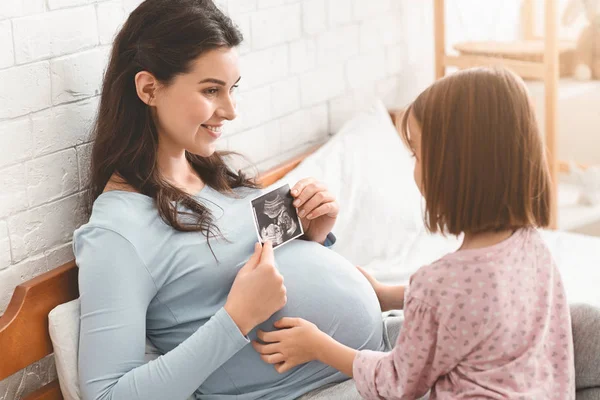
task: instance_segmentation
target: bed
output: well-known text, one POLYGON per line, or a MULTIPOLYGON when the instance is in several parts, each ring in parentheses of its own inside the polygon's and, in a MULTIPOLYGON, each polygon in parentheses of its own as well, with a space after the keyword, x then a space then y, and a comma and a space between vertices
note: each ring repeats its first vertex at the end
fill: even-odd
MULTIPOLYGON (((291 159, 260 175, 259 179, 264 186, 274 186, 294 182, 303 177, 312 176, 326 183, 340 201, 340 216, 334 229, 339 240, 333 248, 356 264, 364 266, 382 281, 392 283, 405 282, 417 268, 457 248, 460 238, 426 234, 421 217, 422 201, 412 177, 412 159, 401 143, 389 113, 380 102, 357 115, 326 143, 291 159)), ((78 296, 76 264, 72 261, 16 287, 8 308, 0 318, 0 380, 54 352, 57 348, 50 336, 48 316, 51 310, 65 309, 64 303, 71 304, 78 296)), ((600 238, 562 232, 542 231, 543 235, 555 258, 562 273, 570 302, 584 302, 600 307, 600 238)), ((26 396, 27 400, 63 400, 60 383, 56 380, 26 396)))

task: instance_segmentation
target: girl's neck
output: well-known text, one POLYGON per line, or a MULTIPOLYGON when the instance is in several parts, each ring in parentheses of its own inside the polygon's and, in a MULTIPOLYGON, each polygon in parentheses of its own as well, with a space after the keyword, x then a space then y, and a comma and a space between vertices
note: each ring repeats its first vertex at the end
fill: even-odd
POLYGON ((459 250, 463 250, 478 249, 492 246, 497 244, 511 237, 514 231, 510 230, 503 230, 505 231, 494 232, 472 233, 465 233, 464 237, 463 242, 459 250))

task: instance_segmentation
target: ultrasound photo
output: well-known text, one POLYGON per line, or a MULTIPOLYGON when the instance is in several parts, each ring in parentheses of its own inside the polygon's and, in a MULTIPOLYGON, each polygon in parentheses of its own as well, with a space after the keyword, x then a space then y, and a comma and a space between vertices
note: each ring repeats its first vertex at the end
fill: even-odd
POLYGON ((270 240, 275 248, 303 235, 303 229, 295 207, 292 204, 294 200, 290 192, 290 186, 287 184, 262 195, 251 201, 256 230, 259 241, 263 243, 270 240))

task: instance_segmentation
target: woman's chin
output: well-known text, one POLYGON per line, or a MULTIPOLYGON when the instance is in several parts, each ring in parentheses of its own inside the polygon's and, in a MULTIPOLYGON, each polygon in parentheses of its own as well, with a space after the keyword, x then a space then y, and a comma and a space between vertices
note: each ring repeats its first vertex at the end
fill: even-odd
POLYGON ((193 154, 197 156, 206 158, 211 156, 215 153, 216 149, 216 145, 214 144, 209 144, 204 146, 196 148, 191 149, 187 149, 188 152, 193 154))

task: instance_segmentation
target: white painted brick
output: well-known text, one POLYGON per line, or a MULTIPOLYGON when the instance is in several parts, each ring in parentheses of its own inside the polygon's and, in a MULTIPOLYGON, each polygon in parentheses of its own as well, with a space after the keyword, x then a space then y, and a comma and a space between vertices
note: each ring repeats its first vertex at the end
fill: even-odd
POLYGON ((327 100, 334 97, 338 96, 344 92, 346 87, 344 68, 342 64, 326 67, 322 67, 304 74, 300 77, 301 102, 302 106, 310 106, 327 100))
POLYGON ((55 246, 64 244, 71 240, 73 231, 83 223, 84 217, 83 194, 77 194, 36 208, 34 208, 8 218, 9 231, 11 236, 11 245, 13 257, 13 262, 18 262, 24 259, 29 255, 38 253, 49 249, 55 246))
POLYGON ((3 270, 0 270, 0 314, 4 313, 16 286, 43 273, 49 271, 46 258, 43 254, 40 254, 29 258, 21 262, 3 270))
POLYGON ((308 71, 316 66, 316 61, 317 53, 315 40, 311 38, 307 39, 303 39, 290 43, 290 72, 294 74, 308 71))
POLYGON ((91 98, 83 101, 51 108, 32 115, 33 129, 33 145, 35 157, 52 152, 75 146, 89 141, 92 125, 97 112, 98 102, 98 98, 91 98))
POLYGON ((286 4, 286 0, 258 0, 258 7, 259 9, 276 7, 279 6, 286 4))
POLYGON ((0 82, 2 82, 2 90, 0 90, 0 119, 7 118, 12 118, 27 114, 51 106, 51 89, 49 65, 47 61, 39 63, 22 66, 17 66, 0 71, 0 82))
POLYGON ((0 153, 0 167, 15 163, 31 157, 32 151, 32 127, 29 117, 21 118, 0 123, 0 149, 3 149, 0 153))
POLYGON ((374 85, 368 85, 359 90, 355 90, 350 93, 332 100, 329 103, 329 112, 330 132, 337 133, 344 124, 356 115, 356 113, 372 106, 376 100, 377 94, 374 85))
POLYGON ((27 208, 27 178, 25 164, 17 164, 17 165, 1 170, 0 171, 0 186, 3 190, 0 190, 0 218, 22 211, 27 208))
POLYGON ((74 52, 98 44, 98 38, 96 16, 94 5, 85 7, 61 10, 13 20, 13 32, 15 44, 16 60, 18 64, 25 63, 45 58, 58 56, 74 52))
POLYGON ((40 360, 29 365, 20 371, 8 377, 4 380, 0 381, 0 391, 3 395, 3 399, 23 399, 31 393, 32 389, 39 388, 53 381, 57 376, 53 353, 40 360))
POLYGON ((144 0, 123 0, 123 4, 124 12, 128 15, 138 7, 143 1, 144 0))
POLYGON ((80 188, 84 189, 88 187, 90 183, 89 181, 91 156, 93 146, 93 142, 76 147, 78 163, 79 175, 80 188))
POLYGON ((0 19, 12 18, 41 13, 45 11, 45 0, 2 0, 0 3, 0 19))
POLYGON ((247 157, 250 162, 255 163, 261 162, 271 157, 280 152, 281 146, 281 133, 278 120, 266 123, 256 128, 234 135, 229 138, 229 146, 232 151, 238 152, 247 157))
POLYGON ((383 50, 361 55, 348 61, 346 67, 349 84, 351 88, 356 89, 380 79, 383 79, 386 75, 385 51, 383 50))
POLYGON ((392 9, 392 1, 400 1, 398 0, 353 0, 354 5, 353 12, 355 20, 363 20, 371 18, 374 16, 383 14, 392 9))
POLYGON ((378 98, 379 98, 383 101, 387 108, 392 109, 401 107, 406 105, 399 102, 399 96, 401 92, 399 84, 399 79, 396 75, 382 80, 377 82, 375 90, 378 98))
POLYGON ((91 4, 95 2, 97 2, 97 0, 48 0, 48 6, 50 10, 52 10, 69 7, 79 6, 91 4))
POLYGON ((278 80, 287 76, 289 69, 289 50, 287 45, 283 45, 260 51, 254 51, 241 57, 240 62, 242 67, 242 71, 246 71, 242 79, 241 85, 248 90, 278 80))
POLYGON ((250 16, 247 14, 244 15, 236 16, 233 21, 241 32, 243 36, 243 42, 238 46, 239 54, 245 54, 249 53, 252 49, 252 38, 250 24, 250 16))
POLYGON ((8 231, 8 227, 6 221, 0 221, 0 271, 10 266, 11 262, 10 244, 8 231))
POLYGON ((333 27, 351 22, 353 21, 353 11, 352 4, 351 0, 326 0, 327 4, 327 8, 328 20, 331 27, 333 27))
POLYGON ((329 101, 329 130, 334 134, 338 132, 345 122, 351 119, 354 115, 356 110, 354 98, 352 94, 347 94, 329 101))
POLYGON ((98 95, 101 89, 103 76, 108 60, 110 49, 109 47, 99 47, 91 50, 60 58, 51 60, 50 64, 52 84, 52 100, 55 105, 93 96, 98 95))
POLYGON ((339 62, 344 61, 353 56, 358 54, 360 50, 359 45, 359 26, 355 24, 344 26, 331 31, 326 32, 316 38, 317 42, 317 61, 319 65, 326 65, 339 62))
POLYGON ((361 24, 360 29, 360 48, 362 52, 371 51, 376 48, 394 44, 400 41, 401 37, 400 25, 398 23, 392 16, 386 16, 366 21, 361 24))
POLYGON ((74 259, 73 249, 72 242, 62 245, 56 247, 46 251, 44 253, 46 256, 49 269, 52 269, 60 266, 74 259))
POLYGON ((386 57, 386 62, 387 72, 389 75, 398 74, 402 72, 404 67, 406 63, 406 50, 405 46, 401 45, 395 45, 387 48, 386 57))
POLYGON ((291 41, 301 37, 301 8, 299 4, 292 5, 263 10, 254 12, 251 17, 252 45, 254 49, 260 49, 291 41))
POLYGON ((277 118, 297 110, 300 108, 300 83, 298 77, 294 77, 274 83, 271 87, 271 96, 272 104, 271 113, 273 118, 277 118))
POLYGON ((118 31, 124 22, 127 16, 124 10, 122 2, 118 0, 98 4, 97 9, 97 17, 99 40, 101 44, 112 44, 113 41, 118 31))
POLYGON ((4 21, 0 21, 0 68, 5 68, 14 65, 14 54, 13 41, 12 28, 10 20, 6 20, 4 21))
POLYGON ((237 13, 243 13, 253 11, 257 8, 257 0, 229 0, 228 6, 229 14, 233 15, 237 13))
POLYGON ((301 110, 287 117, 281 119, 280 125, 281 127, 281 140, 282 151, 287 151, 307 143, 322 141, 328 136, 328 111, 327 104, 323 104, 309 108, 301 110))
POLYGON ((313 35, 321 32, 327 29, 328 20, 327 19, 326 2, 323 0, 304 0, 302 4, 303 20, 304 34, 313 35))
POLYGON ((27 190, 29 203, 29 207, 34 207, 53 200, 67 196, 76 192, 79 187, 79 181, 76 150, 74 148, 63 151, 32 160, 27 163, 27 174, 28 186, 27 190))
POLYGON ((268 121, 271 119, 271 90, 269 85, 261 88, 242 92, 237 95, 237 118, 226 125, 225 129, 226 135, 234 134, 247 129, 255 127, 268 121))

